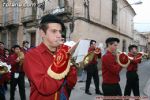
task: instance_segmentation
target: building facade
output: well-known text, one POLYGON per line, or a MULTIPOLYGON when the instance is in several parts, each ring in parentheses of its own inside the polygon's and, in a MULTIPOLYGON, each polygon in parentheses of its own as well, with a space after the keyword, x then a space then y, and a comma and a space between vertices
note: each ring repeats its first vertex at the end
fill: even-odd
POLYGON ((1 30, 1 41, 4 42, 6 47, 9 48, 14 45, 16 44, 20 44, 19 42, 23 40, 22 35, 23 34, 22 31, 23 27, 21 21, 22 10, 23 8, 18 6, 17 4, 22 3, 22 1, 20 0, 21 1, 17 0, 1 0, 1 6, 2 10, 0 11, 2 11, 1 16, 2 14, 2 26, 3 28, 1 30))
MULTIPOLYGON (((105 42, 106 38, 111 37, 118 37, 120 40, 119 49, 122 51, 127 51, 127 47, 131 44, 133 43, 133 18, 135 15, 135 13, 133 9, 126 0, 23 0, 25 1, 17 0, 10 0, 13 1, 18 1, 18 3, 31 4, 30 7, 17 7, 12 9, 4 8, 3 6, 3 11, 2 15, 8 16, 7 14, 9 14, 16 22, 17 23, 9 24, 10 25, 4 24, 4 28, 3 33, 7 33, 7 39, 5 39, 7 43, 8 47, 9 47, 16 43, 21 44, 23 40, 25 40, 29 41, 31 46, 35 46, 39 44, 41 41, 41 39, 39 35, 37 30, 40 19, 43 15, 52 14, 54 14, 61 18, 65 23, 66 29, 67 29, 66 34, 66 39, 69 40, 75 40, 75 41, 79 39, 93 39, 101 43, 105 44, 105 42), (10 14, 11 10, 13 10, 11 15, 10 14), (14 12, 19 14, 13 14, 14 12)), ((10 19, 9 17, 5 17, 3 16, 3 23, 5 23, 6 19, 10 19)), ((5 1, 11 1, 9 0, 2 0, 5 1)))
POLYGON ((147 34, 148 38, 148 46, 147 44, 148 51, 147 49, 149 56, 149 60, 150 58, 150 33, 147 34))
POLYGON ((150 32, 145 32, 144 34, 147 38, 147 52, 145 53, 148 53, 149 60, 150 58, 150 32))
POLYGON ((138 46, 138 51, 141 52, 147 52, 148 40, 148 38, 145 33, 137 32, 139 31, 134 30, 134 42, 132 42, 138 46))

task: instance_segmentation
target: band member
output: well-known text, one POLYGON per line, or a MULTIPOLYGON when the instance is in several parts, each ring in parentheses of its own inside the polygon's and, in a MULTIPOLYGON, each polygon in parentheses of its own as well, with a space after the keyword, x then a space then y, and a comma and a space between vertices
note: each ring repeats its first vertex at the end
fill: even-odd
POLYGON ((26 100, 25 91, 25 85, 24 74, 25 76, 23 69, 23 63, 24 55, 22 51, 21 53, 21 47, 19 45, 15 45, 14 47, 13 45, 14 51, 15 52, 11 55, 10 55, 9 59, 9 63, 10 63, 12 67, 11 70, 11 74, 10 89, 10 100, 15 100, 14 95, 15 97, 15 90, 18 83, 18 85, 20 94, 21 100, 26 100))
POLYGON ((0 42, 0 61, 4 61, 5 60, 4 53, 4 43, 2 42, 0 42))
POLYGON ((102 74, 103 80, 102 85, 102 89, 104 93, 104 96, 121 96, 122 94, 121 89, 119 83, 120 80, 119 73, 120 72, 122 68, 116 61, 116 53, 115 53, 117 49, 118 43, 121 41, 117 38, 109 37, 111 38, 106 39, 106 43, 107 49, 106 53, 102 56, 102 74))
MULTIPOLYGON (((6 81, 9 78, 7 77, 8 75, 7 75, 7 72, 5 70, 1 70, 1 68, 0 68, 0 100, 6 100, 6 98, 5 98, 5 83, 6 83, 6 81)), ((4 49, 4 43, 3 42, 0 42, 0 63, 2 61, 2 62, 6 62, 6 59, 5 59, 5 49, 4 49)), ((0 66, 1 67, 1 66, 0 66)))
MULTIPOLYGON (((9 64, 9 54, 10 56, 9 50, 5 48, 4 53, 5 62, 8 64, 9 64)), ((6 90, 8 90, 7 83, 8 85, 8 81, 7 80, 4 84, 5 91, 6 90)))
POLYGON ((28 50, 29 48, 29 42, 27 41, 23 41, 22 46, 23 44, 22 50, 25 54, 28 50))
POLYGON ((10 51, 7 49, 5 49, 4 52, 5 61, 8 65, 9 63, 10 51))
POLYGON ((4 80, 6 79, 2 78, 2 74, 3 75, 7 72, 0 70, 0 100, 6 100, 5 95, 4 81, 5 82, 4 80))
POLYGON ((69 60, 68 55, 70 55, 69 53, 65 52, 64 53, 60 46, 61 45, 57 42, 62 38, 62 33, 63 33, 65 29, 64 25, 60 19, 53 15, 45 15, 42 19, 40 23, 39 32, 43 40, 41 44, 35 48, 32 49, 27 52, 25 56, 24 69, 27 76, 30 81, 31 89, 30 100, 67 100, 69 99, 70 91, 74 86, 76 84, 77 78, 76 68, 75 67, 70 65, 69 72, 66 75, 66 68, 69 67, 68 64, 69 64, 68 61, 69 60), (63 73, 67 76, 61 76, 62 74, 63 73), (62 57, 61 56, 61 55, 66 55, 62 57))
MULTIPOLYGON (((0 71, 0 100, 5 100, 5 91, 3 79, 1 78, 2 76, 5 72, 4 71, 0 71)), ((0 61, 5 61, 4 54, 4 43, 2 42, 0 42, 0 61)))
POLYGON ((126 72, 127 81, 124 93, 125 96, 130 96, 131 95, 131 91, 133 91, 134 96, 140 96, 139 87, 139 78, 137 72, 138 67, 138 63, 142 62, 141 61, 141 56, 140 58, 138 57, 137 56, 137 50, 138 52, 137 47, 136 45, 130 45, 128 49, 129 49, 128 57, 129 55, 129 57, 133 57, 133 61, 132 59, 131 61, 127 68, 127 74, 126 72))
POLYGON ((99 86, 99 78, 98 74, 97 61, 98 58, 101 58, 101 53, 100 52, 97 54, 94 52, 96 48, 96 41, 95 40, 91 40, 90 42, 90 46, 88 52, 89 53, 93 52, 91 53, 95 54, 93 56, 92 62, 91 60, 85 68, 86 72, 87 70, 87 77, 86 84, 85 93, 89 95, 92 95, 89 90, 91 82, 92 77, 93 77, 96 90, 95 88, 96 95, 97 94, 103 95, 102 94, 100 91, 99 86))

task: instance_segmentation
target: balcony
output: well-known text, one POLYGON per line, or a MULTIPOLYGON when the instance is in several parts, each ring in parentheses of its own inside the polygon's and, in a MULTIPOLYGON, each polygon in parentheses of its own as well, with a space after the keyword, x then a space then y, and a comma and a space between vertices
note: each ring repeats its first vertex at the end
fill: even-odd
POLYGON ((14 20, 9 20, 3 24, 6 26, 15 26, 19 25, 19 20, 12 19, 14 20))
POLYGON ((35 21, 36 19, 36 15, 28 15, 30 16, 25 16, 21 18, 21 22, 23 23, 32 22, 30 21, 35 21))
POLYGON ((4 26, 2 25, 4 24, 0 23, 0 27, 4 26))
POLYGON ((60 8, 58 7, 54 9, 52 9, 48 11, 44 12, 44 15, 50 14, 59 15, 71 15, 72 13, 72 7, 68 6, 67 6, 60 8))
POLYGON ((4 20, 3 18, 3 20, 4 24, 2 25, 7 26, 15 26, 19 25, 19 12, 10 12, 3 15, 4 20))
POLYGON ((3 28, 3 24, 2 21, 3 23, 2 16, 3 15, 0 15, 0 29, 3 28))
POLYGON ((4 30, 3 23, 0 23, 0 32, 3 28, 4 30))

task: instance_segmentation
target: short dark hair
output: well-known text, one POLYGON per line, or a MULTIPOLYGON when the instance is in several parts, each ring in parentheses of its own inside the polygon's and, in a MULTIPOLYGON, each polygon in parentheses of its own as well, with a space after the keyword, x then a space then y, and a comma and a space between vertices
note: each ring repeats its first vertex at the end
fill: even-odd
POLYGON ((97 43, 96 42, 95 40, 91 40, 90 43, 90 47, 93 43, 93 42, 97 43))
POLYGON ((0 43, 4 45, 4 43, 0 41, 0 43))
POLYGON ((27 43, 29 44, 29 42, 27 41, 23 41, 23 45, 27 43))
POLYGON ((4 49, 5 53, 6 51, 10 52, 10 50, 6 48, 4 49))
POLYGON ((8 51, 10 50, 6 48, 3 50, 8 51))
POLYGON ((17 48, 21 49, 22 48, 18 45, 14 45, 12 48, 16 49, 17 48))
POLYGON ((62 29, 62 36, 65 35, 66 29, 64 24, 63 21, 56 16, 54 15, 49 14, 44 16, 41 18, 41 20, 39 28, 41 29, 46 33, 47 28, 48 30, 48 24, 51 23, 57 23, 61 25, 62 29))
POLYGON ((107 47, 108 47, 108 43, 109 44, 111 45, 115 42, 119 43, 120 41, 118 38, 110 37, 108 38, 107 38, 105 42, 107 47))
POLYGON ((129 51, 129 52, 134 48, 138 49, 136 48, 139 48, 135 45, 129 45, 128 49, 129 51))

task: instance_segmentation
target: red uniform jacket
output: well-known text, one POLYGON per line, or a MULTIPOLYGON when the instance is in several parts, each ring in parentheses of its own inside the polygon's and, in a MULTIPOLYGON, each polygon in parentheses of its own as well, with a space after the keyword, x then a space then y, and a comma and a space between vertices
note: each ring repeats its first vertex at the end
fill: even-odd
POLYGON ((10 55, 9 60, 10 61, 8 61, 10 65, 11 63, 11 73, 19 72, 23 72, 23 69, 21 65, 20 67, 18 62, 16 62, 16 60, 18 56, 18 55, 14 53, 15 54, 10 55))
POLYGON ((116 61, 116 56, 111 53, 112 52, 107 51, 106 53, 102 58, 102 71, 103 83, 110 84, 115 84, 119 82, 120 81, 119 72, 120 72, 122 68, 121 67, 116 61))
POLYGON ((4 50, 0 49, 0 55, 3 55, 4 57, 4 50))
POLYGON ((138 58, 134 57, 134 55, 130 53, 127 54, 131 57, 133 57, 133 61, 132 59, 131 61, 127 68, 127 71, 137 71, 138 65, 139 62, 140 64, 141 60, 142 59, 136 59, 138 58))
POLYGON ((9 72, 1 75, 0 76, 0 85, 3 85, 5 81, 6 83, 9 79, 10 81, 11 76, 10 78, 10 73, 9 72))
MULTIPOLYGON (((96 55, 95 53, 94 58, 89 64, 97 64, 97 58, 101 58, 101 53, 97 54, 96 55)), ((91 47, 90 47, 88 51, 89 52, 94 52, 95 48, 91 47)))
MULTIPOLYGON (((25 56, 24 66, 24 70, 28 78, 29 78, 31 87, 30 100, 60 100, 59 95, 60 97, 60 90, 59 88, 61 87, 64 80, 65 79, 60 80, 56 80, 50 77, 47 73, 47 71, 49 67, 53 62, 53 55, 46 46, 42 43, 37 47, 33 49, 28 51, 25 56)), ((66 78, 68 87, 72 89, 74 86, 77 80, 76 68, 72 67, 71 67, 70 71, 67 77, 66 78)), ((67 92, 66 86, 64 89, 65 94, 69 100, 69 98, 67 92)))
MULTIPOLYGON (((10 81, 10 73, 9 72, 1 75, 0 76, 0 85, 3 85, 3 83, 8 81, 9 79, 10 81)), ((8 65, 8 60, 9 59, 5 58, 4 54, 4 50, 1 50, 0 48, 0 60, 7 63, 8 65)), ((1 68, 0 67, 0 69, 1 69, 1 68)))

